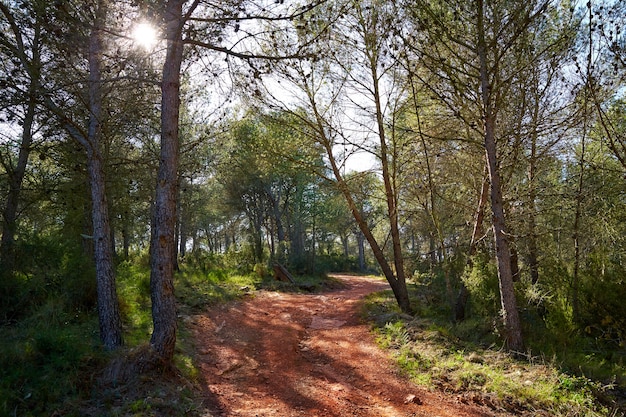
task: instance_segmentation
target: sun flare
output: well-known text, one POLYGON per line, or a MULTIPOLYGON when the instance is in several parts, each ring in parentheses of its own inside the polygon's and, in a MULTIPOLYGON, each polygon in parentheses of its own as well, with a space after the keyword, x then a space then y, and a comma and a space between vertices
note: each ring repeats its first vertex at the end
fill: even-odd
POLYGON ((151 49, 155 46, 158 41, 158 34, 156 29, 152 25, 148 23, 143 22, 135 25, 132 34, 132 38, 135 44, 147 50, 151 49))

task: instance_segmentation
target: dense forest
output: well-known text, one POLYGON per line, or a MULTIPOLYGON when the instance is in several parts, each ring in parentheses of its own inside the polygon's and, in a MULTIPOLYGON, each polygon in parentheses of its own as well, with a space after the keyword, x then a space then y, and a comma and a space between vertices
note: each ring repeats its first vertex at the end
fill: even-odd
MULTIPOLYGON (((580 365, 565 364, 572 372, 585 375, 598 371, 598 379, 625 389, 626 297, 626 35, 626 2, 606 0, 436 0, 432 1, 322 0, 309 2, 237 0, 87 1, 1 0, 0 5, 0 331, 5 335, 5 361, 28 360, 56 349, 50 338, 44 340, 26 330, 40 324, 90 326, 97 320, 97 338, 90 349, 116 352, 123 346, 150 342, 144 356, 136 360, 138 370, 173 363, 177 338, 178 275, 190 269, 271 278, 273 265, 282 265, 295 276, 320 275, 334 270, 383 275, 401 312, 412 316, 436 310, 451 324, 472 323, 518 359, 570 350, 580 365), (140 306, 151 316, 145 341, 130 336, 136 301, 128 297, 128 286, 140 286, 148 298, 140 306), (143 270, 146 276, 131 285, 134 270, 143 270)), ((15 380, 0 385, 0 412, 6 412, 27 401, 26 393, 15 394, 15 380)))

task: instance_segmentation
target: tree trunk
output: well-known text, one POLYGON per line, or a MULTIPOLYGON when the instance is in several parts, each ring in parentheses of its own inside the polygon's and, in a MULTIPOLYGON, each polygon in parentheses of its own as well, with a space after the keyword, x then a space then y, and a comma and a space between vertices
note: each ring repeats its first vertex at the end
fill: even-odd
POLYGON ((585 170, 587 121, 585 119, 585 124, 581 142, 581 151, 578 163, 579 170, 576 193, 576 199, 573 229, 574 258, 573 271, 571 285, 571 291, 572 313, 574 321, 579 320, 580 316, 579 289, 579 276, 581 259, 580 242, 580 226, 582 214, 583 192, 585 170))
POLYGON ((88 151, 88 169, 90 178, 92 205, 93 231, 93 238, 97 285, 98 312, 100 327, 100 337, 106 349, 115 349, 123 344, 122 333, 122 327, 116 290, 115 273, 110 228, 105 190, 105 185, 102 160, 97 149, 88 151))
POLYGON ((383 118, 383 113, 380 95, 377 70, 377 63, 372 59, 370 60, 374 90, 374 98, 376 109, 376 115, 378 132, 380 147, 380 153, 383 180, 387 205, 387 216, 389 221, 395 268, 395 277, 392 288, 396 285, 399 297, 398 302, 403 312, 410 312, 410 305, 406 283, 404 265, 398 218, 399 218, 396 189, 394 185, 395 177, 395 172, 391 172, 389 161, 387 142, 385 131, 386 127, 383 118))
POLYGON ((341 233, 340 235, 340 239, 342 244, 344 258, 348 259, 349 255, 349 237, 347 233, 341 233))
POLYGON ((357 207, 350 191, 342 175, 336 160, 332 156, 332 148, 326 139, 323 144, 327 153, 331 167, 337 181, 337 185, 344 196, 362 235, 369 244, 377 261, 393 292, 400 309, 404 312, 409 314, 412 313, 408 292, 404 279, 397 278, 388 262, 387 261, 383 252, 362 215, 357 207))
POLYGON ((178 252, 181 259, 185 257, 187 253, 188 228, 188 224, 183 218, 182 214, 181 212, 180 221, 180 226, 179 224, 180 229, 179 234, 179 248, 178 252))
POLYGON ((182 188, 181 179, 180 179, 176 186, 175 209, 174 240, 173 267, 175 272, 180 271, 179 264, 179 251, 180 233, 180 229, 182 224, 181 201, 182 197, 180 193, 182 188))
POLYGON ((529 187, 528 216, 528 261, 531 279, 531 284, 536 284, 539 280, 539 271, 536 222, 536 206, 535 208, 536 192, 535 166, 536 160, 536 144, 535 139, 533 139, 530 164, 528 173, 529 187))
POLYGON ((293 277, 287 269, 281 264, 277 262, 273 264, 273 268, 275 279, 280 281, 292 283, 292 284, 296 282, 295 281, 293 277))
POLYGON ((285 249, 286 249, 285 244, 286 240, 285 229, 283 224, 282 215, 280 208, 280 194, 276 197, 272 194, 271 189, 266 190, 266 191, 272 205, 272 211, 276 232, 276 236, 278 243, 277 256, 276 253, 276 246, 274 240, 273 234, 270 235, 271 239, 271 244, 272 258, 277 257, 278 262, 285 262, 286 258, 285 249))
MULTIPOLYGON (((487 132, 485 141, 486 151, 488 155, 491 186, 491 203, 493 215, 493 227, 495 238, 496 255, 503 320, 505 328, 507 346, 509 350, 522 352, 524 348, 520 322, 514 290, 510 251, 506 229, 499 173, 496 160, 495 141, 491 135, 487 132)), ((494 122, 488 117, 485 123, 490 124, 494 122)), ((488 132, 493 128, 487 128, 488 132)))
POLYGON ((130 249, 130 232, 129 232, 127 223, 126 219, 123 219, 122 234, 123 248, 124 260, 128 260, 129 259, 130 249))
POLYGON ((177 325, 176 308, 173 280, 174 271, 176 210, 179 152, 180 73, 183 55, 182 28, 184 23, 182 13, 183 0, 168 0, 165 9, 165 31, 167 47, 161 82, 162 97, 161 106, 161 147, 154 208, 154 217, 150 251, 151 263, 150 286, 151 290, 153 329, 150 343, 164 364, 170 364, 174 355, 177 325))
POLYGON ((2 237, 0 243, 0 262, 3 274, 13 272, 15 260, 14 242, 17 225, 17 216, 21 190, 31 149, 32 139, 32 133, 35 115, 36 105, 35 100, 36 88, 36 81, 31 80, 29 104, 27 106, 22 128, 22 135, 17 164, 13 170, 9 173, 9 190, 5 206, 2 215, 2 237))
POLYGON ((256 209, 249 212, 249 217, 254 228, 252 235, 255 261, 259 263, 263 262, 263 225, 264 215, 261 209, 257 205, 256 209))
MULTIPOLYGON (((583 204, 584 199, 583 190, 585 174, 586 156, 586 138, 589 127, 589 111, 588 106, 589 94, 593 93, 594 89, 591 83, 592 77, 592 62, 593 36, 591 31, 588 36, 588 49, 586 71, 586 80, 584 95, 583 133, 582 131, 580 159, 578 161, 579 170, 577 183, 575 213, 573 228, 574 258, 573 273, 571 285, 572 307, 572 312, 574 323, 580 319, 580 304, 579 295, 580 277, 581 251, 580 229, 581 225, 583 204)), ((588 5, 589 21, 591 22, 593 18, 593 14, 590 2, 588 5)))
POLYGON ((512 351, 522 352, 524 347, 521 329, 521 324, 515 296, 511 266, 510 251, 504 213, 504 206, 501 188, 501 182, 496 143, 496 128, 497 112, 494 108, 491 87, 490 72, 488 68, 487 46, 484 22, 485 13, 483 0, 478 0, 478 51, 480 66, 481 95, 483 107, 484 133, 484 144, 487 158, 491 188, 491 203, 493 218, 493 226, 497 260, 500 296, 507 348, 512 351))
MULTIPOLYGON (((40 56, 40 44, 41 26, 36 24, 33 30, 33 39, 31 47, 32 56, 30 63, 22 63, 28 66, 29 79, 28 94, 28 102, 25 110, 22 128, 22 134, 17 164, 14 169, 6 168, 9 179, 9 190, 2 215, 2 236, 0 240, 0 265, 2 273, 11 273, 14 268, 15 259, 14 242, 17 229, 18 209, 22 186, 30 154, 33 137, 33 129, 36 112, 36 97, 39 92, 40 72, 41 61, 40 56)), ((26 50, 23 55, 26 56, 26 50)))
POLYGON ((513 282, 517 282, 520 280, 519 259, 519 255, 517 250, 515 246, 515 242, 512 237, 509 240, 510 253, 511 265, 511 270, 513 282))
POLYGON ((434 236, 434 234, 431 230, 428 237, 429 247, 429 270, 432 272, 437 264, 437 249, 434 236))
POLYGON ((356 232, 357 238, 358 249, 358 253, 359 271, 364 272, 366 268, 365 259, 365 249, 364 245, 365 239, 363 234, 360 230, 356 232))
POLYGON ((375 258, 392 289, 398 305, 403 312, 408 313, 412 312, 406 284, 399 225, 399 217, 395 182, 395 173, 390 166, 393 162, 389 153, 385 132, 386 127, 379 82, 378 67, 380 63, 379 47, 376 43, 378 35, 371 32, 371 28, 365 23, 361 34, 365 43, 365 56, 367 60, 367 68, 372 85, 367 87, 372 94, 371 98, 375 104, 376 132, 378 136, 380 148, 380 156, 387 208, 387 219, 389 223, 392 244, 394 269, 390 264, 355 202, 349 187, 345 180, 338 162, 333 153, 334 141, 328 134, 328 125, 321 113, 316 101, 315 92, 311 89, 306 89, 315 120, 313 125, 316 131, 317 141, 322 145, 330 163, 332 172, 340 192, 342 193, 357 224, 371 248, 375 258))
MULTIPOLYGON (((536 175, 537 167, 537 135, 538 137, 537 127, 539 117, 540 101, 538 97, 535 101, 533 111, 533 130, 531 136, 531 151, 529 159, 529 164, 527 176, 528 180, 528 201, 527 205, 528 217, 528 254, 527 258, 532 285, 536 284, 539 280, 538 252, 537 243, 537 223, 536 219, 537 215, 536 201, 537 193, 536 175)), ((535 84, 534 89, 538 91, 539 87, 535 84)), ((535 83, 539 83, 535 78, 535 83)))
POLYGON ((101 82, 101 57, 102 51, 101 26, 104 22, 106 15, 106 1, 98 1, 95 24, 90 36, 89 51, 89 106, 90 114, 86 147, 87 155, 87 162, 91 188, 93 240, 97 284, 98 312, 100 327, 100 337, 106 349, 113 349, 122 345, 122 328, 116 289, 110 225, 105 188, 105 180, 103 162, 100 150, 100 119, 102 111, 101 82))

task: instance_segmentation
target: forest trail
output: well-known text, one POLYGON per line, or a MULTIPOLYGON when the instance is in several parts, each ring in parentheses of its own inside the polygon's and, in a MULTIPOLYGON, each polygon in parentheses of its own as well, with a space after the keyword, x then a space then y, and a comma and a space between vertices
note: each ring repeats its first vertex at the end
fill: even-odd
POLYGON ((212 409, 211 416, 280 417, 304 416, 309 417, 353 416, 400 417, 408 416, 449 417, 484 417, 494 415, 485 409, 461 403, 456 396, 428 391, 418 387, 400 375, 389 354, 377 346, 368 326, 359 318, 359 303, 367 294, 389 288, 386 282, 369 278, 349 275, 334 275, 345 283, 345 288, 314 294, 296 294, 261 291, 244 300, 214 307, 203 314, 188 317, 188 323, 196 348, 202 383, 205 389, 208 409, 212 409))

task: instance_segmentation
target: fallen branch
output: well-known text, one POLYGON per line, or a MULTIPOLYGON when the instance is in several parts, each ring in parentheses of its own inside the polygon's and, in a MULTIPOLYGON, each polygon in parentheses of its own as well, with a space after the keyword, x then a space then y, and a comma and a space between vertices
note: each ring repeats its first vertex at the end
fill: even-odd
POLYGON ((296 283, 295 282, 292 276, 289 272, 282 264, 278 263, 274 263, 273 266, 274 275, 275 279, 281 281, 285 282, 296 283))

